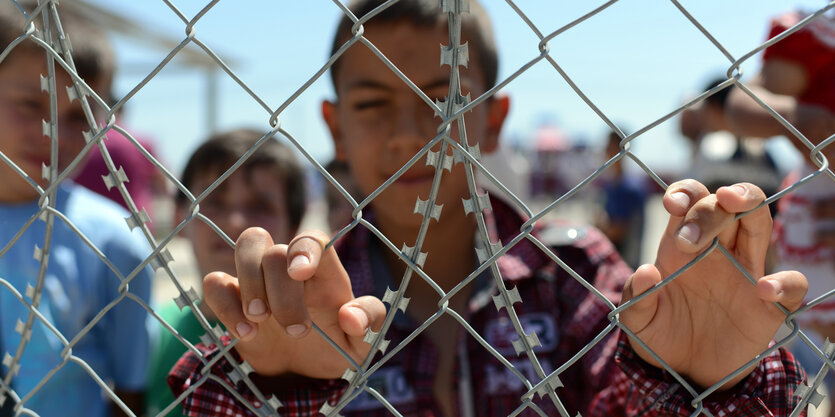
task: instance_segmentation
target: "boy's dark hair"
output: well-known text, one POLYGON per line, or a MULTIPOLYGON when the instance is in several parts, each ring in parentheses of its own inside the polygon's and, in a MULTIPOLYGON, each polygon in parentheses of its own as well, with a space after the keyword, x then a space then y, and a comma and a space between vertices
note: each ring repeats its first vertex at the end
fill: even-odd
MULTIPOLYGON (((81 13, 83 5, 78 5, 78 2, 67 2, 69 5, 61 5, 57 7, 62 30, 71 41, 72 56, 78 75, 85 80, 94 80, 102 82, 107 91, 97 91, 103 98, 109 95, 116 67, 114 51, 105 33, 81 13)), ((26 33, 25 23, 27 18, 12 2, 5 0, 0 3, 0 52, 4 51, 14 40, 26 33)), ((42 48, 34 42, 28 40, 18 44, 13 51, 43 52, 42 48)), ((35 2, 27 0, 17 1, 28 15, 38 6, 35 2)), ((32 19, 38 31, 42 31, 43 15, 39 15, 32 19)), ((50 13, 50 19, 54 37, 56 25, 50 13)), ((51 9, 45 6, 41 13, 46 13, 51 9)))
MULTIPOLYGON (((470 0, 470 12, 462 14, 462 42, 468 41, 471 59, 469 65, 474 65, 483 72, 486 90, 496 85, 498 70, 498 56, 492 27, 489 16, 480 4, 475 0, 470 0)), ((393 4, 369 20, 367 24, 394 23, 406 23, 419 27, 435 27, 439 24, 447 22, 447 14, 442 13, 439 0, 402 0, 393 4)), ((348 16, 342 16, 333 39, 331 55, 335 54, 342 45, 353 36, 351 29, 354 23, 348 16)), ((359 18, 367 14, 385 2, 385 0, 354 0, 348 6, 352 13, 359 18)), ((330 68, 331 79, 335 90, 337 89, 337 79, 340 60, 336 60, 330 68)))
MULTIPOLYGON (((221 174, 230 167, 264 136, 264 132, 250 129, 238 129, 214 134, 194 151, 185 167, 180 181, 187 189, 192 187, 197 177, 202 174, 221 174)), ((290 226, 297 229, 304 215, 306 202, 305 175, 298 160, 290 148, 274 139, 270 139, 263 143, 237 170, 249 174, 255 167, 273 167, 280 176, 284 187, 290 226)), ((184 193, 178 192, 176 198, 177 205, 181 207, 188 206, 191 202, 184 193)))
MULTIPOLYGON (((712 95, 706 98, 705 101, 707 104, 716 106, 721 109, 724 109, 725 104, 727 100, 729 94, 733 87, 731 86, 718 91, 712 95)), ((707 91, 718 86, 728 80, 725 78, 716 78, 707 84, 703 91, 707 91)))

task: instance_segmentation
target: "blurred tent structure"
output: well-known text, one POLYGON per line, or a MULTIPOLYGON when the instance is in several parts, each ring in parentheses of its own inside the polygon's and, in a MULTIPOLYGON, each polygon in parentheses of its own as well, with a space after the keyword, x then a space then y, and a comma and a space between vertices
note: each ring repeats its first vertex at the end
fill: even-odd
MULTIPOLYGON (((102 7, 85 0, 63 0, 60 6, 71 9, 88 18, 109 33, 126 38, 132 42, 167 53, 178 47, 185 39, 162 33, 150 26, 121 15, 117 11, 102 7)), ((206 82, 205 117, 206 126, 209 132, 215 131, 218 118, 219 98, 219 76, 222 69, 215 60, 193 44, 186 46, 177 52, 176 58, 170 63, 187 71, 193 71, 203 74, 206 82)), ((149 72, 159 64, 155 62, 146 64, 134 64, 120 67, 120 71, 149 72)), ((232 67, 237 64, 234 60, 224 56, 219 56, 225 65, 232 67)))

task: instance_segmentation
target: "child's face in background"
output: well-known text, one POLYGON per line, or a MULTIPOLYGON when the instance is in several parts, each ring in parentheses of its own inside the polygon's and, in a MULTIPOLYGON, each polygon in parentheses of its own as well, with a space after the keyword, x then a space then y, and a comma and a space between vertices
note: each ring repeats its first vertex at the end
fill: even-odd
MULTIPOLYGON (((337 157, 347 162, 361 193, 367 196, 394 174, 428 142, 436 136, 441 118, 364 45, 357 43, 341 56, 337 73, 338 102, 323 104, 323 113, 333 136, 337 157)), ((449 44, 447 27, 425 28, 403 23, 374 25, 373 21, 366 26, 366 37, 380 50, 419 88, 432 100, 448 96, 450 71, 449 66, 440 67, 440 44, 449 44)), ((423 218, 412 213, 417 197, 428 199, 435 170, 422 157, 403 175, 374 200, 375 211, 380 219, 408 227, 417 227, 423 218)), ((464 117, 470 144, 479 142, 482 154, 496 149, 500 129, 507 110, 506 98, 487 100, 464 117)), ((444 172, 437 203, 447 205, 444 211, 461 209, 461 198, 469 196, 463 164, 456 164, 451 173, 444 172)), ((470 70, 460 66, 462 92, 475 98, 484 92, 485 81, 474 54, 478 53, 470 42, 470 70)), ((452 124, 451 137, 458 139, 457 124, 452 124)))
MULTIPOLYGON (((209 218, 234 241, 248 227, 261 227, 270 233, 276 242, 287 242, 295 235, 295 230, 291 230, 283 180, 271 166, 256 166, 247 169, 243 167, 234 173, 200 203, 200 212, 209 218)), ((200 272, 204 275, 213 271, 221 271, 235 275, 234 250, 209 225, 198 219, 191 221, 185 230, 186 237, 190 240, 200 272)), ((210 186, 222 173, 211 170, 198 174, 190 189, 196 197, 210 186)), ((185 218, 187 207, 180 207, 180 219, 185 218)))
MULTIPOLYGON (((41 90, 40 76, 48 74, 44 54, 36 51, 22 50, 13 53, 0 64, 0 147, 0 151, 42 187, 48 184, 42 175, 42 164, 50 165, 50 137, 43 134, 42 120, 51 121, 49 93, 41 90)), ((58 129, 58 168, 63 171, 86 144, 82 132, 91 130, 78 99, 70 103, 67 93, 67 87, 72 85, 72 79, 56 64, 57 121, 58 129)), ((4 183, 0 190, 0 202, 11 203, 28 201, 38 197, 37 191, 4 162, 0 161, 0 177, 4 183)), ((86 80, 91 88, 99 92, 103 91, 99 82, 86 80)))

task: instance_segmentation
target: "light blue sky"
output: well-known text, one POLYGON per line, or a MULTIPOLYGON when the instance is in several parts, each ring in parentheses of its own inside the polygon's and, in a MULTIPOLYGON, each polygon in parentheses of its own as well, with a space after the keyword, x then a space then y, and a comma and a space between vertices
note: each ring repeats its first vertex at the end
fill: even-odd
MULTIPOLYGON (((711 76, 724 74, 730 63, 668 0, 623 0, 551 41, 550 53, 600 109, 630 133, 674 109, 682 100, 700 88, 711 76)), ((224 0, 220 2, 195 25, 196 36, 219 54, 234 60, 233 71, 272 108, 276 108, 317 71, 326 61, 335 23, 341 12, 331 0, 261 0, 239 1, 224 0)), ((189 152, 209 134, 206 116, 206 78, 201 72, 183 68, 176 58, 129 102, 124 125, 154 138, 165 162, 178 174, 189 152)), ((543 60, 505 88, 513 101, 505 132, 506 140, 525 143, 542 120, 554 121, 567 131, 594 144, 603 139, 607 127, 568 87, 551 65, 543 60)), ((812 10, 826 4, 822 0, 791 2, 772 0, 690 0, 681 2, 737 58, 764 41, 769 17, 796 7, 812 10)), ((485 4, 494 21, 500 55, 500 79, 507 76, 538 55, 538 38, 503 0, 485 0, 485 4)), ((332 95, 327 73, 301 96, 282 114, 283 126, 297 137, 312 154, 324 161, 333 152, 319 116, 320 101, 332 95)), ((160 0, 90 0, 146 26, 148 30, 182 40, 185 36, 185 24, 160 0)), ((652 167, 667 170, 684 167, 689 153, 675 128, 676 120, 662 124, 634 142, 633 150, 652 167)), ((221 129, 243 126, 268 129, 269 114, 227 76, 221 73, 219 114, 214 123, 221 129)), ((122 71, 116 81, 117 94, 125 95, 169 53, 133 40, 116 37, 122 71)), ((517 0, 518 5, 541 31, 547 34, 604 3, 599 1, 517 0)), ((206 1, 173 1, 187 17, 195 16, 206 1)), ((742 66, 746 75, 754 74, 760 65, 758 55, 742 66)))

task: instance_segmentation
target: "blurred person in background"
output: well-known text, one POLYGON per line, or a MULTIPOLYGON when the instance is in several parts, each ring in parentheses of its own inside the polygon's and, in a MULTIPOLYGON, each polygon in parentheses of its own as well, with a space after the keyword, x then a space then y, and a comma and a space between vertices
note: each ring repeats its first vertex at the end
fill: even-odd
MULTIPOLYGON (((272 137, 263 143, 242 165, 199 203, 199 211, 230 237, 235 238, 247 227, 260 227, 272 234, 288 240, 297 233, 306 207, 304 173, 292 149, 272 137)), ((264 136, 265 132, 246 129, 237 129, 214 134, 198 147, 189 158, 181 177, 181 183, 197 198, 264 136)), ((180 340, 167 330, 161 329, 160 336, 152 351, 149 372, 149 385, 146 411, 148 415, 156 415, 176 400, 165 382, 168 372, 187 348, 180 340)), ((199 218, 192 218, 181 233, 191 243, 199 274, 204 275, 212 271, 235 271, 234 249, 212 228, 199 218)), ((156 312, 189 343, 197 344, 206 331, 188 305, 181 309, 172 301, 160 307, 156 312)), ((176 196, 175 219, 177 225, 189 218, 192 212, 192 200, 180 191, 176 196)), ((200 311, 213 326, 218 323, 216 316, 205 303, 200 302, 200 311)), ((178 405, 168 416, 183 415, 182 407, 178 405)))
MULTIPOLYGON (((680 129, 682 134, 691 141, 693 147, 691 167, 688 174, 705 184, 709 190, 715 190, 722 186, 740 182, 749 182, 758 186, 769 196, 778 192, 781 178, 775 162, 764 141, 759 138, 747 138, 734 134, 724 111, 731 88, 724 88, 705 98, 702 102, 683 110, 680 120, 680 129)), ((709 91, 727 80, 723 78, 712 79, 702 91, 709 91)))
MULTIPOLYGON (((44 177, 42 168, 57 160, 56 171, 61 175, 87 144, 83 132, 102 119, 105 111, 88 98, 87 88, 102 96, 110 91, 115 69, 114 52, 103 32, 73 10, 57 6, 58 15, 51 13, 54 3, 48 3, 39 13, 49 13, 50 30, 57 39, 58 21, 72 44, 71 56, 81 82, 75 84, 62 65, 54 65, 55 107, 42 83, 49 74, 45 49, 29 38, 14 47, 0 64, 0 149, 26 176, 0 161, 0 246, 11 245, 0 259, 0 277, 23 296, 21 301, 5 286, 0 293, 0 351, 18 358, 17 366, 4 376, 18 398, 30 397, 19 406, 44 417, 104 417, 123 414, 121 409, 110 399, 82 361, 112 389, 126 406, 138 414, 142 406, 150 344, 146 310, 127 294, 147 303, 151 293, 151 267, 136 270, 149 253, 147 241, 137 227, 132 232, 125 220, 131 216, 122 207, 66 179, 56 186, 44 177), (44 120, 56 125, 57 155, 51 154, 51 138, 44 134, 44 120), (64 216, 54 216, 51 230, 40 207, 48 203, 64 216), (91 122, 80 101, 86 99, 96 120, 91 122), (34 305, 49 325, 32 316, 30 303, 34 305), (48 186, 54 186, 54 196, 40 192, 48 186), (22 325, 32 320, 30 334, 22 325), (128 283, 121 280, 137 270, 128 283), (63 340, 75 341, 69 350, 63 340), (97 251, 104 255, 109 264, 101 259, 97 251), (71 352, 72 360, 63 358, 71 352)), ((28 1, 17 3, 0 2, 0 50, 5 51, 28 27, 20 8, 31 14, 37 5, 28 1)), ((41 37, 43 15, 32 17, 41 37)), ((15 402, 9 392, 1 393, 7 404, 15 402)))
MULTIPOLYGON (((624 157, 611 165, 602 175, 599 184, 603 197, 603 211, 594 223, 612 242, 626 263, 633 268, 640 266, 641 244, 643 239, 644 219, 644 209, 647 198, 648 186, 644 184, 642 178, 628 175, 624 168, 625 163, 628 158, 624 157)), ((614 131, 608 135, 607 145, 605 149, 606 160, 610 159, 620 152, 620 143, 621 139, 614 131)))
MULTIPOLYGON (((152 220, 151 225, 155 225, 153 209, 155 200, 169 195, 166 179, 162 171, 149 161, 133 143, 119 131, 111 128, 103 141, 116 170, 122 169, 128 180, 124 184, 138 211, 144 210, 152 220)), ((76 169, 73 179, 76 183, 110 199, 129 210, 128 204, 120 193, 117 187, 108 187, 103 177, 110 174, 105 162, 104 157, 98 148, 94 148, 88 155, 82 166, 76 169)), ((155 147, 155 141, 148 136, 137 134, 130 129, 126 129, 136 141, 141 146, 151 155, 159 160, 155 147)), ((118 109, 116 122, 119 126, 119 118, 124 110, 124 105, 118 109)))

